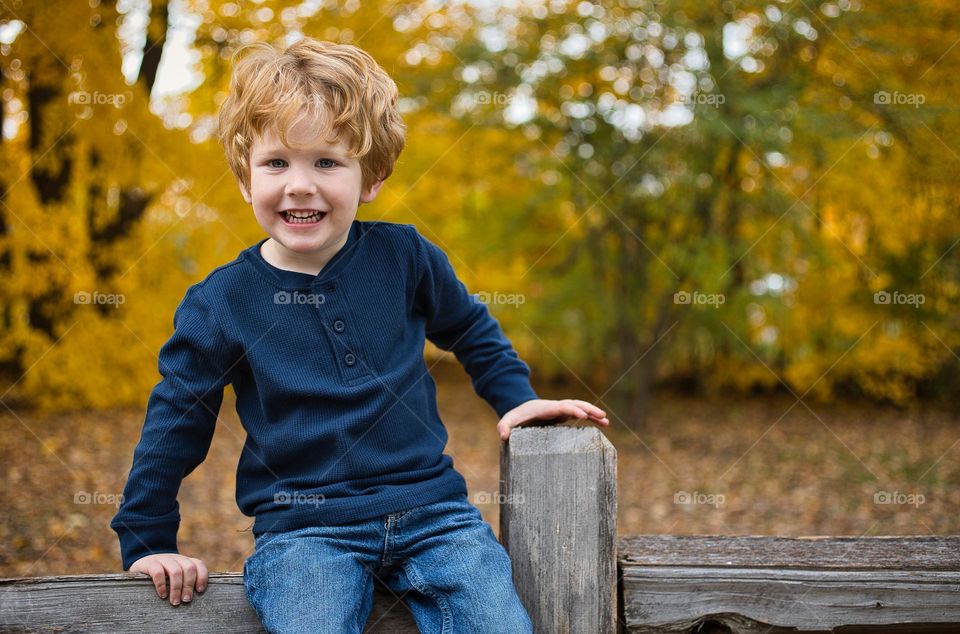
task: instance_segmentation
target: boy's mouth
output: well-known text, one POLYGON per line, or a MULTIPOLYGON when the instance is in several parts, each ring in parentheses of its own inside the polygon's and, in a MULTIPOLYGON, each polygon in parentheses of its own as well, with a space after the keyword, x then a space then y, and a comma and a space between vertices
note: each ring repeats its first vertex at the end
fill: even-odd
POLYGON ((317 210, 305 209, 292 209, 279 212, 279 214, 287 224, 311 224, 321 221, 327 214, 327 212, 317 210))

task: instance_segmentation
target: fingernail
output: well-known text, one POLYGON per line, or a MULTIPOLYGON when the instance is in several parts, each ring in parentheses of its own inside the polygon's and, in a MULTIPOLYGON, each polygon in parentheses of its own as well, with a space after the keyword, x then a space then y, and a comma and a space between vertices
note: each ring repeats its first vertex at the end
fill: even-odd
POLYGON ((196 591, 201 593, 205 591, 206 587, 207 586, 198 586, 196 591))
POLYGON ((166 599, 167 595, 166 596, 166 592, 164 592, 159 595, 161 599, 166 599))
POLYGON ((192 599, 193 598, 189 595, 183 597, 183 601, 186 602, 190 602, 192 599))

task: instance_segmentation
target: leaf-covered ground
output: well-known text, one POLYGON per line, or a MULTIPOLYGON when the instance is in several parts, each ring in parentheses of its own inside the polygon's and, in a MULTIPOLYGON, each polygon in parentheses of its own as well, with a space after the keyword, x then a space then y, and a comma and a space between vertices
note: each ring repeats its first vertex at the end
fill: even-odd
MULTIPOLYGON (((908 412, 865 405, 797 405, 789 396, 746 400, 724 400, 662 395, 645 431, 637 435, 615 420, 606 433, 618 450, 619 534, 923 535, 960 533, 960 426, 956 415, 942 410, 908 412)), ((108 525, 123 487, 142 422, 143 411, 125 410, 102 413, 86 412, 37 417, 27 414, 1 413, 0 457, 5 485, 0 492, 4 518, 0 528, 0 577, 119 571, 118 540, 108 525)), ((234 500, 235 468, 244 435, 228 392, 208 459, 183 483, 179 499, 183 521, 179 536, 181 552, 204 559, 212 571, 238 571, 252 549, 251 519, 240 514, 234 500)), ((484 502, 497 492, 499 445, 494 412, 473 393, 465 374, 456 367, 438 374, 441 413, 451 434, 448 450, 466 480, 474 502, 497 531, 498 513, 496 505, 484 502)), ((544 387, 543 396, 592 399, 585 390, 553 391, 544 387)))

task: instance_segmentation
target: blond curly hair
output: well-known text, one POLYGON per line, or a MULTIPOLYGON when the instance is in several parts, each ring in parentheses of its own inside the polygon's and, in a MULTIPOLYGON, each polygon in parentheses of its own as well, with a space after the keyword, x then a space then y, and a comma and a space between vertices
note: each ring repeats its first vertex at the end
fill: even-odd
POLYGON ((397 108, 398 92, 396 84, 369 54, 357 47, 305 37, 282 51, 267 43, 258 43, 241 47, 234 56, 235 64, 228 95, 219 112, 219 137, 229 166, 240 183, 248 190, 250 185, 250 151, 254 139, 273 128, 285 145, 289 146, 287 132, 299 121, 305 118, 319 125, 319 131, 329 140, 335 142, 345 133, 352 157, 360 158, 363 191, 389 176, 404 146, 406 127, 397 108))

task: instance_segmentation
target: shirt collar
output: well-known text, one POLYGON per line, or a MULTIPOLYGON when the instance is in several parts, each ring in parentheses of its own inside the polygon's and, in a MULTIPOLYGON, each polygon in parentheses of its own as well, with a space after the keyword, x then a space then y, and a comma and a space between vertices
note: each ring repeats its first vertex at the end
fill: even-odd
POLYGON ((291 287, 300 288, 322 283, 334 279, 342 272, 353 255, 360 237, 361 224, 360 220, 354 220, 351 225, 346 243, 327 263, 317 275, 282 269, 271 264, 264 259, 260 250, 268 238, 265 238, 243 251, 243 256, 247 259, 270 281, 279 286, 286 288, 291 287))

